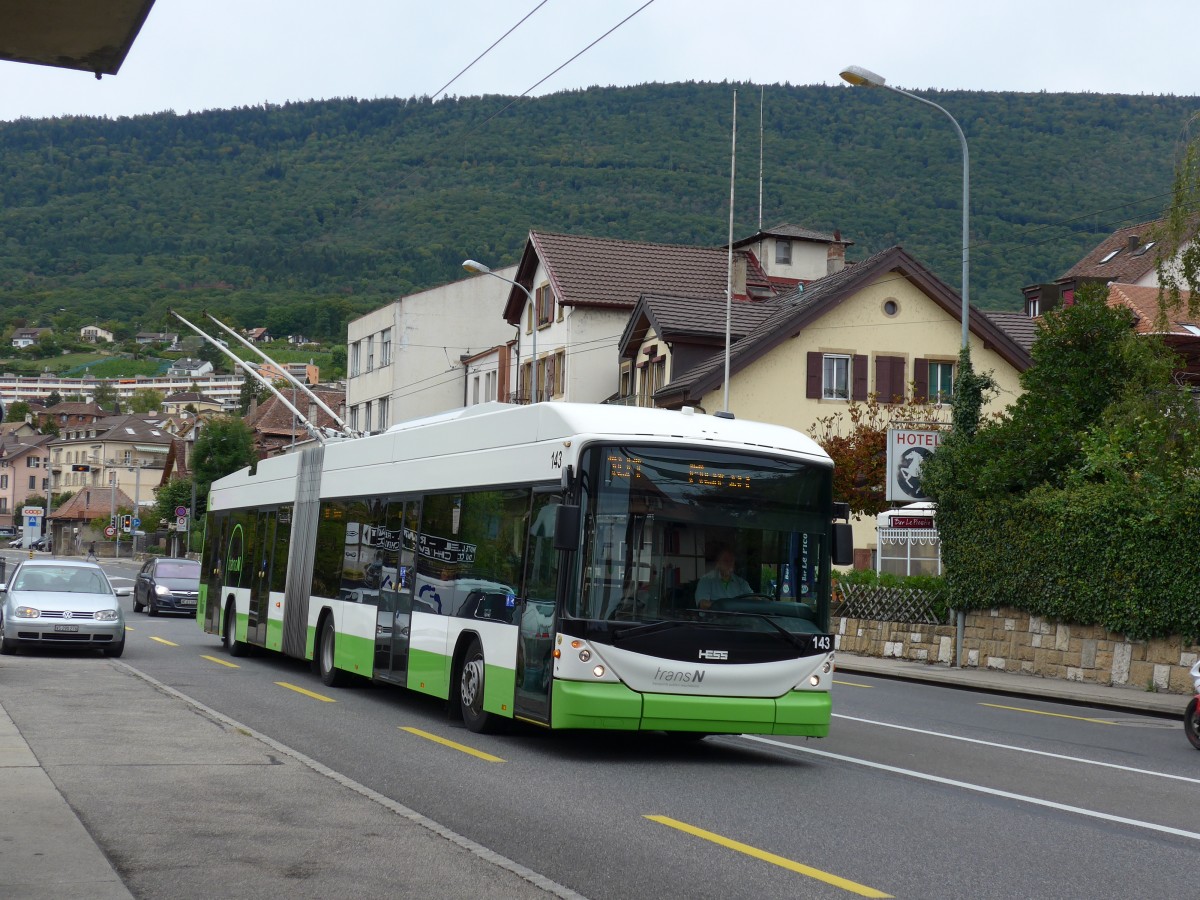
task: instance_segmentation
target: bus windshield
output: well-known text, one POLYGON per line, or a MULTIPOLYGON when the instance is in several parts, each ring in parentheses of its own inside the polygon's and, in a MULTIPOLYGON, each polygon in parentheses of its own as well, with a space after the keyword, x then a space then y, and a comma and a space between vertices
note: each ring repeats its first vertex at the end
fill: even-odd
POLYGON ((565 613, 576 618, 634 624, 679 621, 713 622, 735 629, 805 633, 828 632, 829 602, 828 536, 831 504, 831 469, 796 460, 666 447, 611 446, 591 448, 582 460, 584 535, 580 566, 580 590, 570 592, 565 613))

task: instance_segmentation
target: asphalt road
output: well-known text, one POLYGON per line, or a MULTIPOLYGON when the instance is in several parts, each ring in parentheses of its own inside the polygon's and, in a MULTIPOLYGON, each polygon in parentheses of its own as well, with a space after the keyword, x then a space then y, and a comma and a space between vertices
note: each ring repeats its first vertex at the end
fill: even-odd
POLYGON ((449 721, 438 701, 364 683, 347 689, 327 689, 302 663, 263 653, 232 660, 193 620, 128 613, 127 649, 122 662, 552 880, 592 898, 884 896, 938 898, 1193 896, 1200 839, 1200 756, 1185 741, 1179 721, 850 675, 835 682, 833 734, 823 741, 733 736, 688 743, 654 735, 548 733, 524 728, 503 736, 477 736, 449 721))

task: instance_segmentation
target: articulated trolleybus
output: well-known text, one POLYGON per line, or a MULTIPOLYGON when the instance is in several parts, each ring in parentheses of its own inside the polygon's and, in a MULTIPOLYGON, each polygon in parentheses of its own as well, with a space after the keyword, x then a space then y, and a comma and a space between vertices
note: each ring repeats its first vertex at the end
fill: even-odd
POLYGON ((830 725, 834 643, 829 629, 830 563, 849 561, 849 525, 832 521, 831 460, 812 440, 788 428, 695 413, 567 403, 520 406, 492 403, 398 425, 380 435, 337 441, 267 460, 214 482, 209 496, 199 619, 236 656, 250 644, 307 660, 331 687, 355 674, 446 699, 473 731, 495 730, 514 718, 546 727, 825 736, 830 725))

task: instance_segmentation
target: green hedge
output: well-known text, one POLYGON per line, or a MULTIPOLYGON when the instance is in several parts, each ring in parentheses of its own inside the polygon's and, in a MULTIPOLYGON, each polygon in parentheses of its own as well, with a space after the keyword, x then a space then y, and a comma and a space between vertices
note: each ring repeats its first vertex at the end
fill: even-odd
POLYGON ((1191 639, 1200 634, 1200 558, 1193 545, 1200 526, 1200 482, 1188 479, 1167 489, 1131 484, 1086 484, 1060 489, 1038 489, 1023 497, 974 503, 960 515, 938 511, 951 604, 957 608, 980 609, 1008 606, 1082 625, 1096 625, 1139 639, 1176 635, 1191 639))

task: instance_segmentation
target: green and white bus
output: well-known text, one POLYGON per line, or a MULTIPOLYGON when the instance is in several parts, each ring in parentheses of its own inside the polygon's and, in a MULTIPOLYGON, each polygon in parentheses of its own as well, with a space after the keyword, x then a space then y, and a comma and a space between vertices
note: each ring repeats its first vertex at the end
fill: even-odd
POLYGON ((696 413, 568 403, 521 406, 490 403, 395 426, 381 435, 331 442, 267 460, 214 482, 209 496, 198 618, 236 656, 252 645, 307 660, 331 687, 355 675, 445 698, 473 731, 495 730, 515 718, 546 727, 825 736, 829 727, 834 641, 829 629, 830 564, 849 561, 849 525, 834 522, 830 459, 811 439, 788 428, 696 413), (716 594, 702 586, 721 556, 732 554, 736 571, 716 594))

